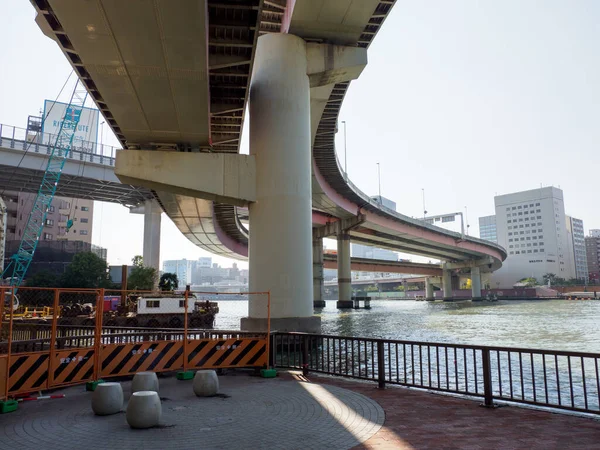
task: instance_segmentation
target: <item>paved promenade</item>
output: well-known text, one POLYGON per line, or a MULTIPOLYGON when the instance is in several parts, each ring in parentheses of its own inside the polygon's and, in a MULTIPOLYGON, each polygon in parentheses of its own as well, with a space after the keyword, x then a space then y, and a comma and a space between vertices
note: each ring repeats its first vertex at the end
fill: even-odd
MULTIPOLYGON (((160 379, 163 414, 160 427, 148 430, 132 430, 127 426, 124 413, 106 417, 94 416, 90 408, 90 395, 80 386, 63 389, 66 398, 21 404, 17 412, 0 416, 0 449, 57 449, 74 448, 87 450, 113 448, 126 449, 272 449, 507 449, 600 449, 600 420, 544 412, 511 406, 493 409, 478 407, 479 402, 395 387, 379 390, 374 383, 365 383, 312 375, 307 379, 296 373, 281 373, 277 379, 262 379, 238 372, 231 372, 220 378, 222 396, 211 398, 197 398, 192 394, 191 381, 178 381, 172 376, 160 379)), ((122 382, 128 400, 130 382, 122 382)))
POLYGON ((330 377, 311 375, 310 382, 350 389, 377 401, 385 411, 385 423, 379 432, 355 449, 533 449, 547 450, 552 449, 600 449, 600 417, 596 419, 511 406, 489 409, 479 406, 480 402, 398 387, 389 387, 384 390, 377 389, 374 383, 347 381, 330 377))

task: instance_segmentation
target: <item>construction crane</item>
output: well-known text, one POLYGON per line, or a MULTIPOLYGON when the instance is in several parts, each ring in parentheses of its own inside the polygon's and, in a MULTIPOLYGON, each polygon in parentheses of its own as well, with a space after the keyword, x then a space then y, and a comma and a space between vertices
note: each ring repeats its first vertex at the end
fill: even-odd
POLYGON ((45 220, 53 199, 67 158, 70 152, 88 93, 82 81, 78 79, 68 104, 55 141, 51 148, 48 161, 44 175, 26 224, 17 253, 11 256, 10 262, 2 274, 2 278, 10 277, 7 284, 12 287, 12 294, 15 295, 26 274, 33 257, 44 228, 45 220))

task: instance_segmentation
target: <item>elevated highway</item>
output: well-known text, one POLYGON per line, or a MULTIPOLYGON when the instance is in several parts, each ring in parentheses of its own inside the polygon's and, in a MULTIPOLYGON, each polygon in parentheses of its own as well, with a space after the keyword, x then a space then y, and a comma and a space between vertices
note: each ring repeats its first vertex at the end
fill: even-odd
MULTIPOLYGON (((334 141, 341 104, 352 79, 356 79, 367 63, 366 52, 396 2, 391 0, 298 0, 180 1, 176 7, 165 2, 116 2, 105 0, 72 3, 62 0, 32 0, 41 30, 55 40, 82 80, 126 150, 117 154, 117 176, 124 182, 154 190, 161 206, 188 239, 211 252, 238 258, 250 257, 250 289, 272 291, 274 301, 273 313, 281 329, 317 329, 307 302, 312 265, 314 299, 323 291, 317 267, 322 267, 322 237, 337 235, 340 258, 340 297, 350 296, 350 240, 445 261, 443 269, 444 291, 451 295, 451 271, 471 271, 474 297, 480 296, 480 272, 498 269, 507 254, 500 246, 428 225, 385 208, 360 191, 342 173, 335 154, 334 141), (251 90, 250 156, 238 156, 243 120, 251 90), (235 208, 248 204, 252 234, 243 225, 235 208), (321 217, 310 235, 311 205, 321 217)), ((261 305, 250 304, 247 329, 265 322, 261 305)))

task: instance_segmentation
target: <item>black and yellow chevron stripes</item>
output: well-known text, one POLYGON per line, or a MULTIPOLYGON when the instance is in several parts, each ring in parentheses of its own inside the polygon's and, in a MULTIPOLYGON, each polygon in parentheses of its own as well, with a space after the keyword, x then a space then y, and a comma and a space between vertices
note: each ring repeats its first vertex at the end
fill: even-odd
POLYGON ((249 338, 247 339, 234 339, 210 340, 189 340, 186 347, 187 355, 187 369, 239 367, 262 366, 267 363, 266 348, 266 340, 249 338))
POLYGON ((151 371, 158 372, 182 369, 183 365, 183 343, 180 341, 162 341, 160 342, 147 342, 136 344, 123 344, 103 345, 100 354, 100 377, 119 376, 134 374, 141 371, 151 371))

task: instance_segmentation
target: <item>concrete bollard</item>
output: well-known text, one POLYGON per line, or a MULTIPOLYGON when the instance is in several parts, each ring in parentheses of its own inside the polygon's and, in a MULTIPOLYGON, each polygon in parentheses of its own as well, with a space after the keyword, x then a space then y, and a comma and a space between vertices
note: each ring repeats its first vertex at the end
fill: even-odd
POLYGON ((132 394, 127 407, 126 416, 127 422, 131 428, 140 429, 144 429, 154 427, 158 425, 161 417, 162 411, 160 399, 157 392, 153 391, 140 391, 132 394))
POLYGON ((152 391, 159 392, 159 382, 156 373, 152 372, 140 372, 135 374, 132 382, 131 389, 132 393, 143 391, 152 391))
POLYGON ((195 375, 193 382, 193 390, 196 396, 203 397, 208 397, 213 396, 217 394, 219 389, 219 381, 215 371, 213 370, 198 370, 195 375))
POLYGON ((95 414, 101 416, 115 414, 121 411, 123 404, 123 391, 120 383, 112 382, 108 383, 98 384, 92 395, 92 409, 95 414))

